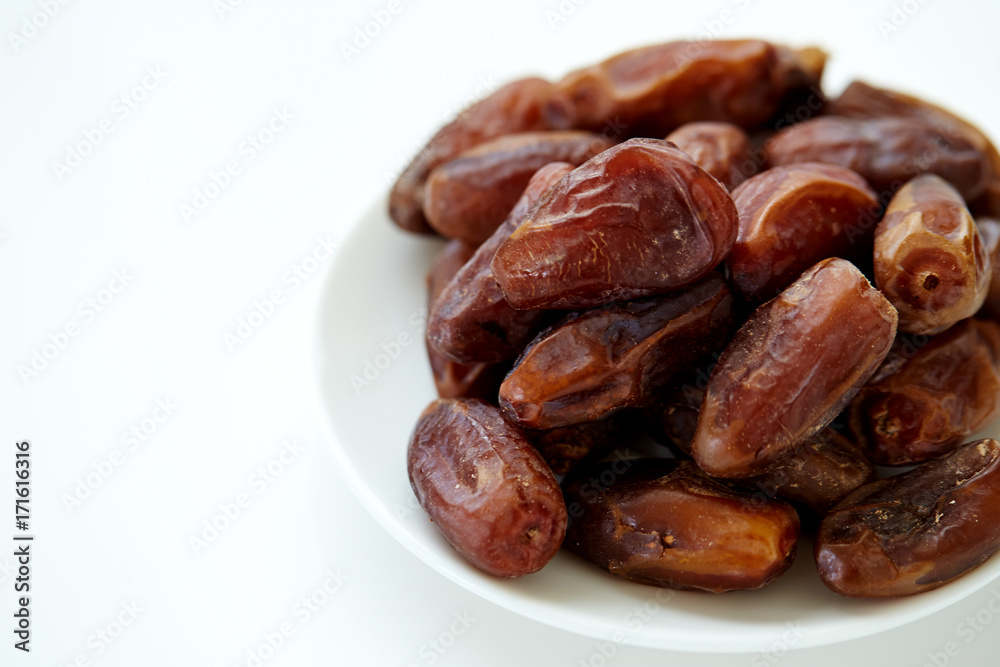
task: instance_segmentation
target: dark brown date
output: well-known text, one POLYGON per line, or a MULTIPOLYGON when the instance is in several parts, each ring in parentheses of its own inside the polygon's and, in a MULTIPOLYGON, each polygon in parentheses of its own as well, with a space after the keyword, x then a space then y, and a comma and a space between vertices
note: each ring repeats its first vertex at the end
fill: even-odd
POLYGON ((485 241, 503 221, 524 191, 531 177, 538 169, 551 162, 566 162, 576 167, 614 144, 598 134, 575 131, 553 131, 511 134, 486 142, 460 154, 457 158, 439 166, 430 174, 426 186, 423 209, 429 224, 443 236, 461 239, 478 245, 485 241))
MULTIPOLYGON (((826 428, 817 435, 800 442, 770 469, 759 475, 731 481, 753 494, 762 493, 768 498, 778 497, 809 509, 817 516, 821 516, 831 507, 857 488, 876 479, 876 470, 857 443, 830 428, 826 428)), ((690 456, 692 442, 697 426, 697 421, 705 392, 693 384, 687 384, 661 395, 656 403, 647 413, 659 432, 667 437, 673 447, 684 455, 690 456)))
POLYGON ((850 259, 864 249, 871 253, 871 242, 863 243, 865 235, 859 228, 880 207, 876 194, 859 175, 845 168, 834 165, 807 162, 772 168, 750 179, 732 193, 739 215, 739 231, 737 240, 726 261, 732 286, 746 300, 759 303, 773 297, 809 267, 821 259, 837 256, 850 259))
POLYGON ((851 427, 874 462, 883 465, 905 465, 942 457, 951 452, 966 437, 986 425, 1000 413, 1000 325, 993 322, 969 319, 932 338, 900 363, 898 369, 877 381, 866 385, 853 401, 849 410, 851 427))
POLYGON ((991 166, 991 172, 986 191, 974 202, 970 204, 972 208, 982 207, 989 215, 1000 216, 1000 153, 992 142, 979 128, 951 112, 927 101, 895 91, 875 87, 860 81, 855 81, 848 85, 841 95, 829 104, 828 109, 832 114, 856 117, 875 117, 898 116, 919 118, 938 125, 948 136, 965 138, 986 155, 991 166))
POLYGON ((566 104, 555 101, 560 96, 552 83, 538 78, 526 78, 507 84, 459 114, 456 118, 437 132, 413 159, 395 182, 389 197, 389 215, 402 228, 415 233, 434 233, 424 217, 423 209, 424 187, 429 174, 438 166, 456 157, 462 152, 486 141, 508 134, 568 127, 568 119, 560 114, 560 109, 565 110, 566 104))
POLYGON ((792 90, 818 85, 826 59, 825 53, 813 47, 797 51, 756 40, 700 41, 671 42, 624 52, 593 66, 570 73, 557 84, 558 90, 569 98, 575 127, 599 131, 610 123, 622 128, 631 136, 663 136, 684 123, 694 121, 723 121, 750 128, 763 124, 776 113, 781 103, 792 90))
POLYGON ((815 556, 820 577, 829 588, 840 595, 862 598, 899 597, 935 589, 979 566, 1000 548, 1000 442, 987 439, 962 446, 946 458, 925 463, 907 473, 867 485, 848 496, 822 521, 815 545, 815 556))
POLYGON ((892 193, 916 175, 927 173, 936 174, 951 183, 966 199, 973 199, 984 192, 991 173, 989 157, 965 135, 953 135, 934 123, 918 118, 893 117, 855 118, 829 116, 813 119, 782 130, 767 142, 766 150, 771 167, 801 162, 823 162, 843 166, 861 174, 878 193, 892 193))
POLYGON ((989 290, 984 305, 985 314, 994 319, 1000 319, 1000 219, 985 217, 978 217, 976 222, 986 253, 990 257, 993 269, 991 275, 989 290))
POLYGON ((692 447, 693 458, 708 474, 726 478, 747 477, 763 473, 791 452, 796 444, 818 433, 842 410, 874 372, 889 351, 896 333, 897 317, 893 307, 850 262, 832 257, 813 266, 777 297, 757 309, 743 325, 723 353, 710 378, 692 447))
POLYGON ((493 275, 490 263, 497 249, 517 227, 532 205, 551 187, 572 170, 571 164, 553 163, 539 170, 533 177, 521 198, 505 221, 448 283, 430 311, 427 327, 427 339, 433 347, 446 357, 460 363, 483 362, 493 363, 515 358, 540 328, 545 312, 538 310, 515 310, 507 303, 493 275))
MULTIPOLYGON (((496 404, 500 384, 509 369, 507 365, 478 363, 463 364, 452 361, 441 354, 427 341, 426 347, 435 385, 439 398, 479 398, 496 404)), ((434 259, 427 277, 428 295, 428 306, 431 308, 444 287, 475 253, 477 247, 460 240, 453 240, 444 246, 434 259)))
POLYGON ((783 573, 793 563, 800 527, 796 511, 783 501, 755 499, 705 477, 692 462, 660 459, 620 460, 606 466, 576 471, 563 487, 571 518, 564 546, 607 571, 634 582, 671 588, 719 593, 734 590, 762 588, 783 573))
POLYGON ((729 251, 737 235, 737 212, 728 191, 677 147, 658 139, 632 139, 609 149, 574 170, 548 192, 496 252, 492 262, 493 273, 509 303, 517 309, 536 308, 574 309, 665 293, 692 284, 717 266, 729 251))
POLYGON ((426 409, 418 421, 408 448, 408 476, 417 499, 450 544, 464 557, 481 570, 500 577, 517 577, 540 570, 556 553, 564 537, 567 521, 566 507, 554 475, 520 429, 505 422, 497 408, 478 400, 437 400, 426 409))
POLYGON ((917 177, 900 189, 890 202, 881 221, 876 228, 874 266, 876 284, 899 311, 899 327, 901 331, 919 334, 936 333, 977 312, 986 298, 992 276, 992 265, 975 223, 958 192, 939 177, 930 174, 917 177))
POLYGON ((746 132, 739 127, 730 123, 714 122, 690 122, 681 126, 667 136, 666 140, 673 143, 692 158, 697 164, 723 184, 730 191, 755 173, 756 163, 748 159, 750 155, 750 144, 746 132), (754 171, 747 171, 747 164, 754 166, 754 171))
POLYGON ((724 346, 733 328, 732 299, 729 289, 719 274, 713 273, 701 282, 683 291, 657 298, 612 304, 582 313, 572 313, 539 335, 529 344, 501 386, 499 397, 504 415, 513 422, 528 428, 545 429, 595 421, 626 407, 640 407, 652 402, 656 391, 673 376, 688 369, 706 353, 724 346))

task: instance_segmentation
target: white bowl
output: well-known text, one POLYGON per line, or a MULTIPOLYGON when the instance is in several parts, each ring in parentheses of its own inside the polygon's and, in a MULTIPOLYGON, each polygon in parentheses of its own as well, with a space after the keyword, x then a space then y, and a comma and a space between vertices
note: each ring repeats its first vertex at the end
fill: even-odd
POLYGON ((435 570, 469 590, 509 610, 551 626, 619 644, 708 653, 765 651, 792 628, 802 635, 796 647, 817 646, 859 638, 906 624, 950 605, 991 583, 1000 573, 1000 558, 995 558, 959 580, 937 590, 909 598, 887 601, 850 600, 826 590, 816 574, 810 542, 800 544, 795 565, 768 589, 716 595, 671 591, 624 581, 568 553, 560 553, 540 572, 515 580, 498 579, 474 569, 450 547, 417 504, 406 477, 405 453, 416 418, 436 395, 424 346, 426 307, 425 274, 442 241, 406 234, 388 220, 385 200, 380 200, 358 221, 332 263, 322 289, 315 328, 314 359, 319 400, 336 458, 353 491, 384 529, 435 570))

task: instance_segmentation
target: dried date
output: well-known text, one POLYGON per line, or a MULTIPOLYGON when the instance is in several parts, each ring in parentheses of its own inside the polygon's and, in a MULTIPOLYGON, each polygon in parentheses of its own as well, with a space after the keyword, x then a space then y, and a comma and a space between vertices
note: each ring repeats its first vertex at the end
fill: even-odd
POLYGON ((714 122, 691 122, 683 125, 668 135, 665 140, 673 143, 692 158, 698 165, 718 180, 731 191, 755 172, 746 168, 748 164, 756 168, 756 163, 749 159, 751 149, 747 134, 739 127, 730 123, 714 122))
POLYGON ((418 421, 408 449, 408 476, 417 499, 449 543, 464 557, 481 570, 500 577, 517 577, 540 570, 556 553, 564 537, 567 521, 566 508, 557 482, 551 471, 521 430, 503 420, 497 408, 478 400, 437 400, 426 409, 418 421))
POLYGON ((612 304, 581 313, 572 313, 539 335, 529 344, 501 386, 499 397, 504 415, 513 422, 528 428, 546 429, 594 421, 627 407, 640 407, 652 402, 656 391, 675 375, 688 369, 706 353, 725 344, 732 331, 732 299, 729 289, 719 274, 714 273, 701 282, 683 291, 657 298, 612 304))
POLYGON ((611 146, 613 142, 597 134, 577 131, 549 131, 506 135, 482 144, 462 153, 456 158, 437 167, 430 175, 426 185, 423 209, 429 224, 443 236, 461 239, 478 245, 485 241, 503 221, 522 194, 532 175, 539 169, 550 162, 564 162, 577 166, 611 146))
POLYGON ((692 446, 693 459, 709 474, 726 478, 747 477, 760 474, 774 466, 800 442, 818 433, 842 410, 874 372, 890 350, 896 331, 897 315, 890 303, 848 261, 832 257, 813 266, 777 297, 757 309, 735 335, 721 357, 710 378, 692 446))
POLYGON ((517 309, 543 308, 570 309, 594 307, 613 301, 634 299, 668 292, 692 284, 717 266, 729 251, 737 235, 737 212, 728 191, 677 147, 660 139, 632 139, 609 149, 579 167, 551 189, 496 252, 492 262, 493 273, 508 302, 517 309))
POLYGON ((739 215, 739 231, 737 240, 726 261, 731 284, 748 301, 760 303, 774 296, 808 268, 821 259, 836 256, 849 259, 871 250, 870 236, 859 231, 872 212, 880 208, 876 194, 860 176, 846 168, 822 163, 801 163, 772 168, 750 179, 732 193, 739 215))
POLYGON ((780 576, 793 562, 800 528, 795 509, 780 501, 755 499, 705 477, 692 462, 660 459, 618 460, 608 465, 575 472, 564 485, 565 498, 571 518, 564 546, 617 576, 641 583, 677 589, 719 593, 733 590, 761 588, 780 576))
POLYGON ((874 270, 876 284, 899 311, 899 327, 903 332, 932 335, 977 312, 986 298, 992 276, 992 265, 975 223, 958 192, 946 182, 933 174, 916 177, 898 191, 889 204, 875 234, 874 270))
POLYGON ((1000 548, 1000 443, 994 440, 982 440, 961 447, 945 458, 925 463, 907 473, 866 485, 846 498, 822 521, 815 545, 815 556, 820 577, 829 588, 840 595, 864 598, 904 596, 935 589, 977 567, 1000 548))

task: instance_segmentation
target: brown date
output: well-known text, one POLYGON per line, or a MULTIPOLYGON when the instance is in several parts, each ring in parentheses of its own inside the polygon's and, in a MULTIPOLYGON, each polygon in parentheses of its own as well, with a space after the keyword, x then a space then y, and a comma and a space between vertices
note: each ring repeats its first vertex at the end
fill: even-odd
POLYGON ((418 501, 450 544, 464 557, 481 570, 500 577, 517 577, 540 570, 556 553, 564 537, 567 521, 566 509, 559 486, 552 472, 521 430, 503 420, 498 409, 481 400, 438 400, 433 402, 420 417, 410 442, 408 452, 408 476, 418 501))
POLYGON ((617 460, 609 465, 577 470, 563 486, 570 519, 564 546, 598 566, 631 581, 670 588, 718 593, 764 587, 783 573, 793 563, 800 527, 795 509, 781 501, 756 499, 705 477, 690 461, 658 459, 617 460))
MULTIPOLYGON (((452 361, 436 350, 428 341, 425 346, 439 398, 479 398, 496 404, 499 386, 509 368, 503 364, 491 364, 481 363, 463 364, 452 361)), ((427 277, 428 295, 428 306, 432 307, 436 299, 447 283, 475 253, 477 247, 460 240, 453 240, 444 246, 434 259, 427 277)))
POLYGON ((1000 216, 1000 153, 987 136, 974 125, 945 109, 924 100, 891 90, 875 87, 860 81, 853 81, 837 99, 829 103, 828 109, 831 114, 856 117, 875 117, 898 116, 919 118, 937 124, 948 136, 965 138, 987 156, 991 167, 989 180, 984 193, 976 201, 971 203, 972 208, 982 207, 989 215, 1000 216))
POLYGON ((522 194, 531 177, 538 169, 551 162, 564 162, 577 166, 611 146, 613 142, 599 135, 581 131, 552 131, 511 134, 478 145, 436 168, 429 176, 425 191, 423 209, 429 224, 443 236, 461 239, 478 245, 485 241, 503 221, 522 194))
POLYGON ((569 98, 574 127, 599 131, 608 124, 623 128, 631 136, 663 136, 684 123, 694 121, 723 121, 750 128, 763 124, 777 112, 782 101, 794 90, 818 85, 827 55, 816 48, 794 50, 757 40, 677 41, 626 51, 595 65, 570 73, 557 83, 558 90, 569 98))
POLYGON ((863 598, 899 597, 935 589, 979 566, 1000 548, 1000 442, 988 439, 964 445, 945 458, 925 463, 909 472, 864 486, 847 497, 822 521, 814 548, 818 571, 825 585, 840 595, 863 598))
POLYGON ((915 178, 898 191, 889 204, 875 234, 874 270, 876 284, 899 311, 899 327, 901 331, 919 334, 936 333, 977 312, 988 294, 993 268, 975 223, 958 192, 939 177, 928 174, 915 178))
POLYGON ((499 362, 516 357, 539 329, 546 313, 540 310, 514 310, 504 298, 491 270, 491 261, 497 249, 517 227, 532 205, 551 187, 572 170, 571 164, 553 163, 539 170, 533 177, 521 198, 505 221, 446 285, 430 310, 427 328, 427 338, 431 346, 448 358, 460 363, 483 362, 499 362))
POLYGON ((690 122, 681 126, 666 137, 666 141, 672 142, 695 161, 701 167, 718 180, 731 191, 755 172, 746 170, 748 164, 756 168, 756 163, 748 159, 750 155, 750 144, 747 134, 739 127, 730 123, 716 122, 690 122))
POLYGON ((988 156, 965 135, 953 135, 936 124, 919 118, 897 117, 856 118, 828 116, 809 120, 782 130, 768 141, 765 148, 771 167, 801 162, 823 162, 843 166, 861 174, 878 193, 892 193, 916 175, 927 173, 936 174, 951 183, 968 200, 983 194, 991 172, 988 156))
POLYGON ((818 433, 840 412, 875 371, 890 349, 896 332, 897 318, 894 308, 849 261, 833 257, 816 264, 777 297, 757 309, 735 335, 711 374, 692 446, 692 454, 700 467, 711 475, 727 478, 759 475, 775 465, 801 441, 818 433))
POLYGON ((731 197, 724 187, 675 146, 658 139, 632 139, 607 150, 576 169, 545 194, 512 235, 497 250, 492 262, 493 273, 510 305, 518 309, 541 308, 574 309, 665 293, 692 284, 716 267, 728 253, 737 235, 737 213, 731 197))
POLYGON ((526 428, 545 429, 595 421, 626 407, 641 407, 652 401, 656 391, 673 376, 688 369, 709 351, 721 348, 729 338, 733 326, 731 293, 720 274, 713 274, 686 290, 661 297, 613 304, 580 313, 572 313, 540 334, 528 345, 501 386, 499 397, 504 416, 526 428))
POLYGON ((909 358, 902 354, 895 371, 865 386, 855 398, 849 410, 850 425, 872 460, 880 465, 905 465, 942 457, 951 452, 966 437, 992 421, 1000 412, 1000 325, 994 322, 969 319, 932 338, 918 349, 914 346, 909 358))
MULTIPOLYGON (((851 492, 876 478, 875 468, 865 456, 859 444, 829 427, 814 436, 801 441, 771 468, 760 475, 730 481, 752 493, 763 493, 768 497, 777 497, 807 508, 819 516, 851 492)), ((692 384, 686 384, 681 388, 676 388, 661 395, 647 413, 658 433, 664 435, 675 449, 688 457, 691 453, 691 445, 697 426, 697 421, 705 392, 692 384)))
POLYGON ((739 231, 737 240, 726 261, 731 284, 748 301, 761 302, 771 298, 816 262, 824 258, 837 256, 850 259, 863 248, 871 253, 870 241, 862 244, 860 225, 880 208, 876 194, 859 175, 845 168, 834 165, 806 162, 772 168, 748 180, 732 193, 739 215, 739 231))
POLYGON ((389 199, 389 214, 394 222, 407 231, 418 233, 434 233, 423 214, 424 189, 427 178, 436 167, 456 157, 462 152, 486 141, 512 133, 565 128, 569 120, 559 113, 567 105, 557 103, 555 99, 560 96, 552 83, 539 78, 525 78, 505 85, 464 111, 437 132, 405 168, 391 189, 389 199))
POLYGON ((988 217, 980 217, 975 220, 987 254, 990 257, 993 269, 991 275, 990 284, 984 306, 985 314, 994 319, 1000 319, 1000 219, 988 217))

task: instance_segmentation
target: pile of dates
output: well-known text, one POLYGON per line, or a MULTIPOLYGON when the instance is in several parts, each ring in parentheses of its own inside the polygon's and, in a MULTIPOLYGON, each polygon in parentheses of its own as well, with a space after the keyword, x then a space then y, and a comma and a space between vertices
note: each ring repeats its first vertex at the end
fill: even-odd
POLYGON ((790 568, 802 533, 812 533, 818 576, 834 592, 851 597, 897 597, 934 589, 984 563, 1000 546, 1000 442, 968 439, 1000 413, 1000 284, 994 271, 1000 239, 1000 156, 985 134, 950 112, 917 98, 855 81, 834 99, 821 91, 824 52, 743 40, 671 43, 633 50, 551 82, 532 77, 508 84, 465 111, 434 135, 393 186, 389 204, 391 218, 405 230, 449 238, 430 270, 427 348, 439 397, 421 414, 408 448, 408 475, 417 498, 450 544, 476 567, 499 577, 517 577, 540 570, 562 546, 618 576, 656 586, 714 592, 761 588, 790 568), (637 459, 628 447, 645 434, 659 443, 637 459))

